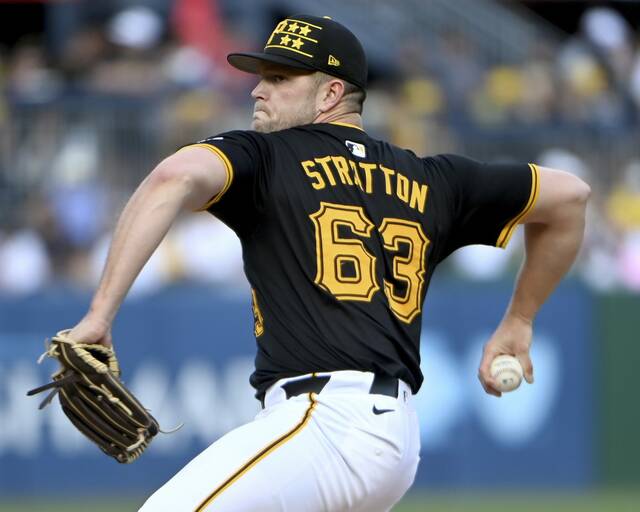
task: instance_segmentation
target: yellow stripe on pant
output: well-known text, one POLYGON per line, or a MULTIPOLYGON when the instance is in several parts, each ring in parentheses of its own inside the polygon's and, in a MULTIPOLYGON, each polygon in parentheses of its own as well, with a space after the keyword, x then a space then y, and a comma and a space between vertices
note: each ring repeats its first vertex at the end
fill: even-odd
POLYGON ((207 507, 223 492, 239 479, 253 467, 271 453, 297 435, 308 423, 315 408, 317 403, 313 397, 313 393, 309 393, 310 404, 305 413, 302 419, 293 429, 286 433, 266 447, 246 463, 210 494, 195 510, 195 512, 204 512, 207 507))

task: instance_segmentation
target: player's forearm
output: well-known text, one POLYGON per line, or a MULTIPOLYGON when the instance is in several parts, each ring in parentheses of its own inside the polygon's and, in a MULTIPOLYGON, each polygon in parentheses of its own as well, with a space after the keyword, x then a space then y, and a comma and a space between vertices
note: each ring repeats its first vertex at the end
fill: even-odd
POLYGON ((571 267, 577 255, 583 239, 585 220, 586 199, 566 205, 561 217, 548 224, 525 224, 525 238, 526 256, 517 280, 515 290, 507 312, 507 316, 515 316, 528 322, 532 322, 539 309, 571 267))
POLYGON ((125 207, 117 224, 99 285, 92 302, 89 314, 95 318, 111 323, 119 307, 136 278, 164 237, 181 210, 190 185, 186 180, 167 180, 152 174, 138 188, 125 207))

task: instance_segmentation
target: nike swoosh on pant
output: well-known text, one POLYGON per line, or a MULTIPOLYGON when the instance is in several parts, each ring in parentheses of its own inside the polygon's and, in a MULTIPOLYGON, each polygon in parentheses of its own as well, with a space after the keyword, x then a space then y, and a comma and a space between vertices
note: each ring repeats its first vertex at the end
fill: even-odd
POLYGON ((374 405, 372 409, 372 412, 377 415, 383 414, 388 412, 392 412, 395 410, 393 409, 376 409, 378 408, 374 405))

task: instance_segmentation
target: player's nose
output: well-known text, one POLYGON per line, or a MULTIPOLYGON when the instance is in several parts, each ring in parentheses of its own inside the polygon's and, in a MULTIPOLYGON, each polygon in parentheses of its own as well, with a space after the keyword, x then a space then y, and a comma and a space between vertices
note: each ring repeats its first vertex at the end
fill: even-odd
POLYGON ((264 79, 263 79, 259 81, 259 82, 253 90, 252 89, 251 95, 254 100, 265 100, 267 92, 264 79))

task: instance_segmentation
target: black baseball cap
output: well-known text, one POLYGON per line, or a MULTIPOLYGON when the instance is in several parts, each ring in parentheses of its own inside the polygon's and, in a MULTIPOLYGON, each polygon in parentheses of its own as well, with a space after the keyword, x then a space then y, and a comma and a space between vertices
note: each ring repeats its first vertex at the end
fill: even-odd
POLYGON ((273 31, 261 53, 232 53, 227 56, 228 63, 240 70, 251 73, 259 73, 259 62, 268 62, 311 71, 320 71, 351 83, 365 90, 367 83, 367 64, 365 52, 360 42, 354 34, 344 26, 328 17, 319 17, 301 14, 291 16, 279 22, 273 31))

